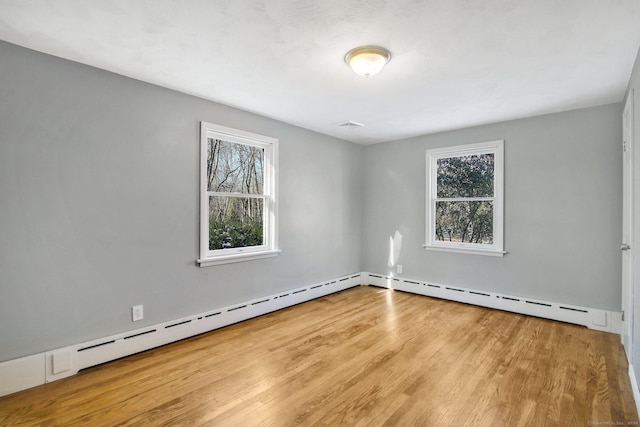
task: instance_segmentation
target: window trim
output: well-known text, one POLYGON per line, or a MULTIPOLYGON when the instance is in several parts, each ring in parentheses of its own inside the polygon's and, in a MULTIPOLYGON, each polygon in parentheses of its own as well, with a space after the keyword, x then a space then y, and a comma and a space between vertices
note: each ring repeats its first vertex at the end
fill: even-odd
POLYGON ((479 255, 497 256, 501 257, 505 254, 504 247, 504 140, 491 141, 426 150, 426 232, 424 248, 428 250, 479 255), (437 160, 442 158, 455 157, 478 154, 494 154, 494 195, 492 199, 493 203, 493 245, 461 242, 448 242, 435 239, 435 209, 437 197, 437 160))
MULTIPOLYGON (((259 259, 277 256, 281 252, 277 245, 277 223, 278 201, 277 195, 278 167, 278 139, 202 121, 200 126, 200 256, 196 263, 203 267, 259 259), (263 195, 238 194, 237 197, 257 197, 264 200, 264 244, 260 246, 209 250, 209 197, 213 192, 208 191, 207 184, 207 172, 208 140, 211 138, 221 139, 230 142, 248 145, 264 149, 264 172, 263 195)), ((231 197, 236 197, 234 193, 231 197)))

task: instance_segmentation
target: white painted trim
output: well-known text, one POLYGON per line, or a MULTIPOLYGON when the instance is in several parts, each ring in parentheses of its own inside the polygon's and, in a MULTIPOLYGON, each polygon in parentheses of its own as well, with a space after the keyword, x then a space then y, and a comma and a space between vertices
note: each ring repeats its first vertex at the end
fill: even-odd
POLYGON ((635 176, 634 155, 635 149, 634 118, 634 88, 631 87, 623 111, 623 200, 622 207, 623 211, 622 224, 622 245, 627 245, 628 249, 622 252, 622 290, 621 307, 625 314, 623 324, 621 339, 627 358, 631 360, 634 348, 633 335, 634 318, 637 314, 634 310, 634 283, 635 267, 634 263, 635 249, 634 213, 635 209, 635 176))
POLYGON ((423 247, 425 250, 432 251, 448 252, 455 253, 459 253, 477 255, 481 255, 498 257, 502 257, 508 252, 504 251, 500 251, 481 249, 469 249, 465 247, 458 248, 452 247, 442 247, 431 245, 424 244, 423 247))
POLYGON ((281 252, 281 250, 270 250, 266 251, 261 251, 242 253, 237 253, 225 256, 219 256, 212 258, 198 259, 197 262, 200 267, 205 267, 224 264, 247 261, 278 256, 281 252))
POLYGON ((277 143, 278 139, 271 137, 246 131, 224 126, 202 121, 200 126, 204 125, 204 128, 208 135, 212 137, 220 136, 232 142, 237 142, 245 144, 249 143, 257 147, 263 147, 265 143, 277 143))
POLYGON ((504 206, 504 139, 486 142, 430 149, 426 150, 426 226, 425 230, 426 234, 424 248, 428 250, 438 250, 442 251, 466 253, 475 255, 504 256, 504 206), (481 244, 439 241, 435 239, 436 205, 437 200, 459 201, 468 200, 493 200, 493 244, 481 244), (442 199, 437 197, 437 161, 442 158, 463 156, 489 153, 494 153, 494 192, 493 197, 486 197, 450 198, 442 199))
POLYGON ((279 139, 274 138, 201 121, 200 126, 200 246, 199 258, 195 261, 201 267, 205 267, 277 256, 281 252, 278 248, 278 152, 279 139), (230 142, 258 147, 264 149, 264 171, 263 194, 259 195, 209 192, 207 186, 207 166, 208 138, 220 138, 230 142), (211 195, 225 195, 229 197, 239 197, 260 198, 264 199, 264 244, 260 246, 209 250, 209 199, 211 195))
POLYGON ((0 396, 6 395, 12 393, 29 388, 44 384, 45 380, 45 355, 43 353, 33 355, 0 363, 0 396))
POLYGON ((0 396, 16 392, 73 375, 83 369, 163 345, 223 327, 359 285, 363 284, 361 272, 282 292, 166 322, 45 352, 30 356, 0 363, 0 396))
MULTIPOLYGON (((620 333, 621 329, 620 313, 517 297, 457 287, 433 284, 421 281, 362 272, 286 291, 158 324, 33 355, 0 363, 0 396, 9 394, 74 375, 80 370, 206 332, 363 284, 367 284, 524 314, 584 325, 590 328, 609 332, 620 333)), ((637 405, 640 400, 637 383, 630 365, 630 375, 637 405)))
POLYGON ((640 414, 640 392, 633 365, 630 362, 628 372, 632 389, 633 394, 637 411, 638 414, 640 414))
POLYGON ((582 325, 591 329, 620 334, 621 330, 621 312, 617 312, 546 301, 485 291, 446 285, 431 283, 423 281, 371 273, 363 273, 363 283, 433 297, 523 314, 582 325))

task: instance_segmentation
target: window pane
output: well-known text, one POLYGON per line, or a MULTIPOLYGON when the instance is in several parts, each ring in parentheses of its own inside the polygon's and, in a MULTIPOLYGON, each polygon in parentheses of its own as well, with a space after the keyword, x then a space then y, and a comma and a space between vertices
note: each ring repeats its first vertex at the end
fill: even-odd
POLYGON ((209 250, 257 246, 262 246, 264 241, 263 224, 264 199, 260 198, 209 196, 209 250))
POLYGON ((443 201, 441 202, 436 202, 436 240, 441 241, 461 242, 485 244, 493 244, 493 201, 465 201, 451 202, 443 201))
POLYGON ((207 191, 252 194, 263 194, 263 181, 264 149, 238 143, 209 138, 207 153, 207 191))
POLYGON ((473 155, 443 158, 437 160, 437 198, 484 197, 493 197, 494 177, 494 153, 473 155))

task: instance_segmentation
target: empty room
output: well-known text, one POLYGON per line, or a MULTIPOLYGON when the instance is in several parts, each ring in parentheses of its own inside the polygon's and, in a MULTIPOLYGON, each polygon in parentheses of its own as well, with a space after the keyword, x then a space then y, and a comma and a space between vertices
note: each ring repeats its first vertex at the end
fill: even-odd
POLYGON ((640 397, 640 191, 640 0, 552 0, 348 0, 338 1, 286 0, 0 0, 0 425, 335 426, 564 426, 639 425, 640 397))

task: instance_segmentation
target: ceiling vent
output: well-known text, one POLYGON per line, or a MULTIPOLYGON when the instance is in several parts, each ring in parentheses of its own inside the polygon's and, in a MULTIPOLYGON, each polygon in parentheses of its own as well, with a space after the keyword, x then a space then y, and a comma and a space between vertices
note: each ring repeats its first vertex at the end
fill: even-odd
POLYGON ((336 125, 344 129, 352 129, 364 127, 364 124, 356 122, 350 120, 345 122, 336 125))

